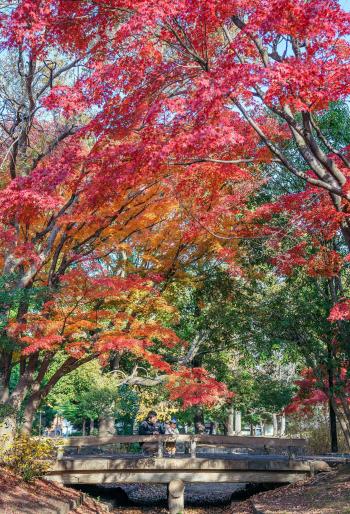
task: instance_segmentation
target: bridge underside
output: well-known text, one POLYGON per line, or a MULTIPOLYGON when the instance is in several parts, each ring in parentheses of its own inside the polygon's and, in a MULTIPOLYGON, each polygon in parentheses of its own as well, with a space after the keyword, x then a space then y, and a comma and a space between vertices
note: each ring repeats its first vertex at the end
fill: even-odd
POLYGON ((228 483, 291 483, 305 478, 309 476, 308 474, 296 473, 260 472, 262 471, 243 473, 233 472, 229 473, 207 472, 206 473, 186 472, 181 471, 175 472, 169 472, 129 473, 117 472, 108 473, 97 471, 92 473, 81 473, 77 474, 71 473, 65 475, 51 474, 46 476, 47 479, 67 485, 72 484, 93 484, 116 483, 169 483, 174 480, 180 479, 184 482, 211 483, 223 482, 228 483))
POLYGON ((47 475, 47 479, 65 484, 132 483, 168 483, 174 480, 181 480, 185 482, 208 482, 245 483, 249 482, 262 483, 272 482, 277 483, 294 482, 305 478, 313 472, 314 463, 301 461, 276 458, 265 456, 250 458, 215 459, 211 458, 177 458, 173 459, 159 458, 123 458, 95 456, 80 458, 64 458, 58 461, 55 466, 47 475))

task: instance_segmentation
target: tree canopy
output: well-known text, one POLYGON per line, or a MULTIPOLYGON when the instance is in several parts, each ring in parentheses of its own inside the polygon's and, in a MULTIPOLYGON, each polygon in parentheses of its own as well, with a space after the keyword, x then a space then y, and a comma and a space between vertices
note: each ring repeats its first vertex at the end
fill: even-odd
POLYGON ((321 362, 332 376, 328 394, 347 431, 350 427, 347 387, 338 388, 349 361, 348 327, 350 300, 347 282, 350 242, 349 207, 349 100, 350 17, 336 0, 221 1, 68 0, 6 0, 0 5, 1 76, 0 83, 0 257, 2 290, 0 296, 0 403, 11 413, 6 424, 14 431, 16 424, 14 413, 22 411, 30 426, 34 411, 62 378, 97 358, 105 373, 112 371, 123 386, 164 384, 170 399, 188 406, 239 403, 239 389, 262 409, 281 408, 290 396, 290 385, 279 392, 275 373, 296 356, 296 363, 316 369, 321 362), (261 389, 251 382, 252 375, 261 377, 261 389), (269 359, 276 365, 272 374, 269 359))

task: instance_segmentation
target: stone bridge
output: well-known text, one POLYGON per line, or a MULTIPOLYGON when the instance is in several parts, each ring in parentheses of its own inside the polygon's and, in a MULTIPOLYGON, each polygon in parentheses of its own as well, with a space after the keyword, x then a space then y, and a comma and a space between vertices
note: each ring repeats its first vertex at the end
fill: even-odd
POLYGON ((138 482, 145 483, 169 483, 169 508, 171 513, 177 513, 183 510, 184 496, 184 482, 275 483, 288 483, 303 479, 311 475, 316 471, 329 468, 325 462, 314 460, 300 454, 305 450, 306 443, 305 439, 270 438, 262 437, 188 435, 166 436, 151 436, 72 437, 65 440, 55 465, 47 474, 46 478, 65 484, 89 484, 138 482), (175 458, 167 458, 164 454, 164 443, 175 441, 179 449, 175 458), (143 443, 153 443, 155 452, 152 456, 136 453, 136 447, 143 443))

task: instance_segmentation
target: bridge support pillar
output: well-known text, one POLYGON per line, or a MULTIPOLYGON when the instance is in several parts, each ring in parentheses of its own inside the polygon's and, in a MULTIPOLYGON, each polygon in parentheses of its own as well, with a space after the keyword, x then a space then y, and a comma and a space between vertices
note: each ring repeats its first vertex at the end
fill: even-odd
POLYGON ((170 514, 183 514, 184 510, 184 481, 176 479, 171 481, 168 485, 168 505, 170 514))

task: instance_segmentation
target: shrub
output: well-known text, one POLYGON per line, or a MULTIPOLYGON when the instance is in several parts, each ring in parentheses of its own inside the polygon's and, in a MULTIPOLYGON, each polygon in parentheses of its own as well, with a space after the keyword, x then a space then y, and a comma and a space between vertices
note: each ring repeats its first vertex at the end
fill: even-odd
MULTIPOLYGON (((309 454, 314 454, 318 455, 331 452, 331 448, 329 422, 329 416, 327 408, 317 407, 307 416, 299 414, 296 414, 288 418, 288 436, 293 437, 303 437, 307 439, 307 447, 306 452, 309 454)), ((342 431, 341 431, 338 422, 338 442, 339 452, 348 452, 348 449, 342 431)))
POLYGON ((56 458, 59 442, 48 439, 33 438, 26 436, 18 435, 11 444, 1 444, 0 453, 0 462, 13 470, 16 474, 21 476, 24 480, 28 482, 41 477, 51 468, 56 458))

